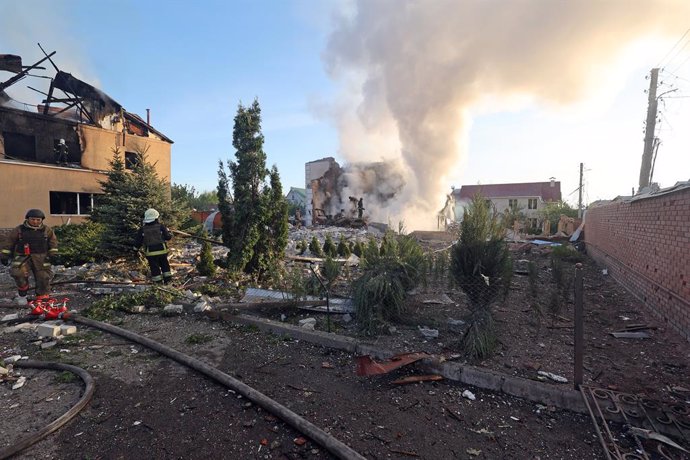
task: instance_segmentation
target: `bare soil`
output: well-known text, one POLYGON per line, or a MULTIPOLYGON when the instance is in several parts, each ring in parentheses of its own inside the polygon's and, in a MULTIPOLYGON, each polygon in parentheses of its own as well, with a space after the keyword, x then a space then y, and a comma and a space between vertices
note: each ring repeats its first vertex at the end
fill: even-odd
MULTIPOLYGON (((355 376, 354 355, 244 327, 210 320, 194 313, 169 318, 152 311, 138 315, 118 314, 112 323, 150 338, 209 363, 277 401, 370 459, 527 459, 605 459, 590 417, 447 381, 397 385, 392 380, 418 373, 414 364, 375 378, 355 376), (468 389, 477 397, 472 401, 461 394, 468 389)), ((232 391, 156 353, 112 335, 80 326, 77 334, 61 340, 52 348, 42 349, 34 331, 3 333, 0 325, 0 359, 17 353, 35 360, 67 362, 88 370, 96 380, 95 398, 74 420, 18 456, 27 459, 61 458, 100 459, 198 458, 263 459, 333 458, 328 452, 289 426, 232 391)), ((686 342, 590 261, 585 262, 585 384, 637 394, 688 406, 688 398, 678 388, 689 388, 690 348, 686 342), (609 334, 632 323, 651 326, 649 339, 617 339, 609 334)), ((546 250, 514 251, 514 259, 529 259, 537 262, 542 290, 534 297, 527 276, 515 275, 508 299, 494 309, 500 346, 492 358, 471 364, 526 378, 538 379, 538 369, 566 377, 572 386, 573 360, 573 303, 566 303, 560 312, 548 313, 549 258, 546 250), (543 315, 536 313, 535 304, 540 304, 543 315)), ((425 351, 459 360, 457 325, 448 322, 463 318, 467 311, 463 293, 441 281, 410 297, 408 319, 376 339, 358 336, 355 326, 334 315, 331 326, 336 333, 354 336, 394 352, 425 351), (418 325, 438 329, 439 337, 429 341, 419 332, 418 325), (424 303, 438 298, 445 293, 453 303, 424 303)), ((51 371, 20 370, 28 379, 24 387, 12 391, 10 383, 0 383, 0 449, 32 433, 67 410, 79 397, 83 385, 51 371)), ((294 323, 314 312, 267 310, 253 313, 294 323)), ((66 284, 62 293, 72 298, 77 310, 94 300, 88 293, 70 291, 66 284)), ((326 318, 317 315, 317 329, 326 330, 326 318)), ((0 307, 0 314, 15 312, 18 308, 0 307)), ((0 296, 12 295, 9 286, 0 296)))

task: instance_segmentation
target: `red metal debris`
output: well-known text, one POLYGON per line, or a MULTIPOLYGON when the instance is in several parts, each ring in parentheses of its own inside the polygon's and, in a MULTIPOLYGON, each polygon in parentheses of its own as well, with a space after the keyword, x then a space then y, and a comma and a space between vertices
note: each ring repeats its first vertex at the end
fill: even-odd
POLYGON ((409 353, 399 354, 392 357, 389 362, 375 362, 369 355, 365 355, 356 357, 356 374, 359 376, 364 376, 384 374, 403 366, 408 365, 422 359, 430 357, 429 353, 420 352, 409 353))

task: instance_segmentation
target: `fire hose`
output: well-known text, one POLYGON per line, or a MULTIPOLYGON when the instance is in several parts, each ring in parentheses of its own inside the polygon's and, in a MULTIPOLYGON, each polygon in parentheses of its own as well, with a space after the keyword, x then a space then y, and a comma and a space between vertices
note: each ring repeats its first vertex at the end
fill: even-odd
POLYGON ((14 364, 15 367, 22 368, 45 369, 57 371, 67 371, 77 375, 81 378, 85 385, 84 393, 76 404, 61 416, 35 433, 6 448, 0 449, 0 459, 6 459, 18 453, 43 439, 53 432, 62 427, 73 418, 89 403, 93 396, 95 388, 93 377, 83 369, 71 365, 53 362, 25 361, 19 361, 14 364))
POLYGON ((172 359, 177 362, 197 371, 223 385, 237 392, 252 402, 280 418, 295 429, 310 438, 328 451, 337 458, 345 460, 366 460, 364 457, 345 444, 284 406, 251 387, 210 365, 148 338, 124 329, 105 323, 87 318, 71 313, 65 313, 62 319, 69 321, 102 330, 125 338, 146 347, 172 359))

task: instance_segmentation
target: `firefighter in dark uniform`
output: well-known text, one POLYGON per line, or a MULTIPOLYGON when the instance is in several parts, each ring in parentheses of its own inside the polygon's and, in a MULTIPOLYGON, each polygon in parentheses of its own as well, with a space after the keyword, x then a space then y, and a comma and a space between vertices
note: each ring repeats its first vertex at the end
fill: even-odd
POLYGON ((57 239, 52 229, 43 223, 45 215, 40 209, 31 209, 26 213, 24 223, 11 230, 0 246, 0 261, 4 266, 11 263, 10 274, 15 280, 18 290, 18 295, 16 302, 21 305, 26 305, 29 286, 29 272, 33 273, 36 285, 36 300, 48 299, 50 295, 50 282, 53 276, 51 268, 50 256, 58 253, 57 239))
POLYGON ((143 224, 136 235, 135 242, 135 249, 137 250, 143 246, 145 255, 150 267, 152 280, 154 282, 161 282, 168 283, 172 281, 172 274, 167 256, 168 252, 166 241, 171 240, 172 236, 168 229, 158 221, 159 215, 158 211, 152 208, 145 211, 144 215, 143 224))

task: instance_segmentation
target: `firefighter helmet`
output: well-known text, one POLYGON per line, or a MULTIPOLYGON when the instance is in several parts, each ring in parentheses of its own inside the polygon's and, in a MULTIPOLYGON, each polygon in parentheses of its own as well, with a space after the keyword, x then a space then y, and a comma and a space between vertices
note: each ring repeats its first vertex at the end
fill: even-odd
POLYGON ((28 210, 25 216, 26 219, 31 218, 36 218, 45 219, 45 214, 39 209, 31 209, 29 210, 28 210))
POLYGON ((159 218, 159 212, 156 210, 152 208, 145 210, 143 221, 145 223, 150 223, 154 221, 159 218))

